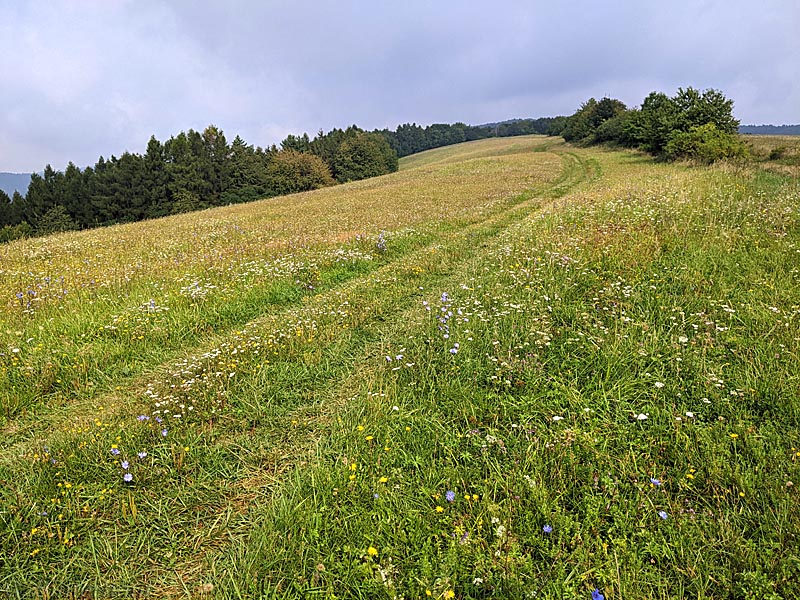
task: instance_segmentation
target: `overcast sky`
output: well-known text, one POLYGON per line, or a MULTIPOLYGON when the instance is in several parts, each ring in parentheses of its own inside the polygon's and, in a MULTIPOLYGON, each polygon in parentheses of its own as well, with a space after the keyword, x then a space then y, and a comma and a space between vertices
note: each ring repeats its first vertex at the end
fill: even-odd
POLYGON ((475 124, 512 118, 571 114, 587 97, 613 96, 634 107, 653 89, 672 95, 678 87, 717 88, 735 101, 734 114, 745 124, 800 123, 800 0, 496 0, 489 2, 442 0, 331 0, 173 0, 0 0, 0 171, 32 172, 49 163, 62 170, 70 160, 82 167, 94 164, 99 156, 143 151, 152 133, 162 141, 183 130, 216 124, 231 141, 237 133, 254 146, 278 143, 289 133, 316 132, 355 123, 365 129, 460 121, 475 124))

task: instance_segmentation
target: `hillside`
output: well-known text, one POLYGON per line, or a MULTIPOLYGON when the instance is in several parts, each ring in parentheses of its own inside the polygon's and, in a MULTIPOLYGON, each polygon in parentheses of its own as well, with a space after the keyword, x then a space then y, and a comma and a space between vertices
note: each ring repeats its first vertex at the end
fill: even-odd
POLYGON ((126 225, 11 242, 0 247, 0 556, 0 594, 20 598, 40 589, 50 597, 280 598, 796 598, 799 578, 800 412, 800 186, 796 176, 756 165, 704 167, 659 163, 641 153, 570 147, 558 138, 534 136, 475 141, 402 158, 399 172, 319 190, 126 225))
POLYGON ((796 125, 743 125, 739 127, 739 132, 743 134, 766 135, 800 135, 800 124, 796 125))
POLYGON ((10 197, 13 195, 14 191, 19 191, 23 196, 26 192, 30 181, 30 174, 25 174, 0 172, 0 190, 2 190, 10 197))

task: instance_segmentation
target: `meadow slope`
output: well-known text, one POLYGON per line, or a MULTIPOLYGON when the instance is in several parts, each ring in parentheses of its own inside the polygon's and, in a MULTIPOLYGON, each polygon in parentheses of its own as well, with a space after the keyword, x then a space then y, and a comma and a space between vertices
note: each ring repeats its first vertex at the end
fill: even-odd
POLYGON ((555 139, 535 136, 473 142, 406 157, 399 173, 317 191, 141 223, 0 245, 0 595, 16 598, 599 598, 800 598, 799 511, 796 485, 800 485, 800 187, 794 172, 750 166, 699 167, 659 164, 639 154, 569 147, 555 139))

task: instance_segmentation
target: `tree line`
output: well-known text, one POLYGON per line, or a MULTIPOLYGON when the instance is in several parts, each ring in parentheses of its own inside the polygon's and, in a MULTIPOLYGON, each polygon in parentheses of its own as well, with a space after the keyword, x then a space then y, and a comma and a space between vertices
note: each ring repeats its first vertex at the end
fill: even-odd
POLYGON ((708 163, 723 159, 745 158, 748 153, 747 147, 738 137, 739 122, 732 114, 733 102, 716 89, 701 91, 690 88, 680 89, 672 98, 661 92, 650 92, 639 108, 628 109, 620 100, 606 97, 599 100, 590 97, 572 116, 556 118, 550 125, 550 135, 562 135, 566 141, 584 145, 611 143, 625 147, 638 148, 658 157, 669 160, 688 159, 708 163))
POLYGON ((0 190, 0 241, 35 235, 135 221, 314 189, 396 171, 398 166, 396 153, 381 134, 366 132, 355 126, 318 134, 315 138, 288 136, 280 145, 264 149, 248 144, 238 136, 229 144, 220 128, 210 125, 202 133, 191 129, 162 143, 152 135, 143 154, 126 152, 119 157, 100 158, 95 165, 81 170, 71 162, 62 173, 47 165, 42 174, 33 174, 26 195, 15 192, 12 198, 0 190))
POLYGON ((421 126, 414 123, 400 125, 393 131, 386 129, 367 132, 355 126, 318 133, 312 140, 307 133, 287 136, 280 144, 265 149, 248 144, 238 136, 229 144, 221 130, 211 124, 202 132, 188 130, 162 143, 152 135, 143 154, 124 152, 120 157, 100 158, 94 166, 81 170, 71 162, 62 173, 47 165, 42 174, 33 174, 26 195, 15 192, 12 199, 0 189, 0 242, 22 237, 136 221, 304 191, 393 172, 398 169, 398 157, 453 144, 488 138, 532 134, 561 135, 566 141, 581 144, 611 143, 640 149, 667 159, 689 158, 705 162, 746 156, 747 148, 737 137, 738 122, 732 115, 733 102, 717 90, 700 91, 690 88, 680 89, 672 98, 661 92, 651 92, 639 108, 628 109, 624 103, 614 98, 588 99, 573 115, 525 119, 475 126, 462 123, 421 126))
POLYGON ((473 126, 459 122, 452 124, 434 124, 424 127, 413 123, 400 125, 393 131, 386 129, 378 131, 387 141, 392 149, 401 157, 444 146, 493 137, 504 137, 534 134, 548 134, 550 124, 555 119, 549 116, 535 119, 517 119, 504 122, 473 126))

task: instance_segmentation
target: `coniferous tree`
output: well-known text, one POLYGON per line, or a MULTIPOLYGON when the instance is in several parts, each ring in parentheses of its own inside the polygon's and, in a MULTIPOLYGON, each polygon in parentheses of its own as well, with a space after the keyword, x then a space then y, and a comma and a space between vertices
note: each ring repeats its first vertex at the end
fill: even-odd
POLYGON ((146 218, 155 218, 165 216, 172 212, 168 191, 169 185, 169 174, 167 170, 164 145, 154 136, 150 137, 145 154, 142 158, 141 179, 142 186, 141 193, 146 218))
POLYGON ((12 210, 11 203, 11 199, 4 190, 0 190, 0 226, 12 225, 11 220, 11 214, 12 210))
POLYGON ((222 194, 228 189, 230 174, 230 150, 223 132, 215 126, 209 125, 203 132, 202 136, 203 142, 203 149, 201 160, 204 168, 203 173, 203 178, 207 185, 207 196, 205 200, 208 205, 215 206, 221 204, 222 194))

